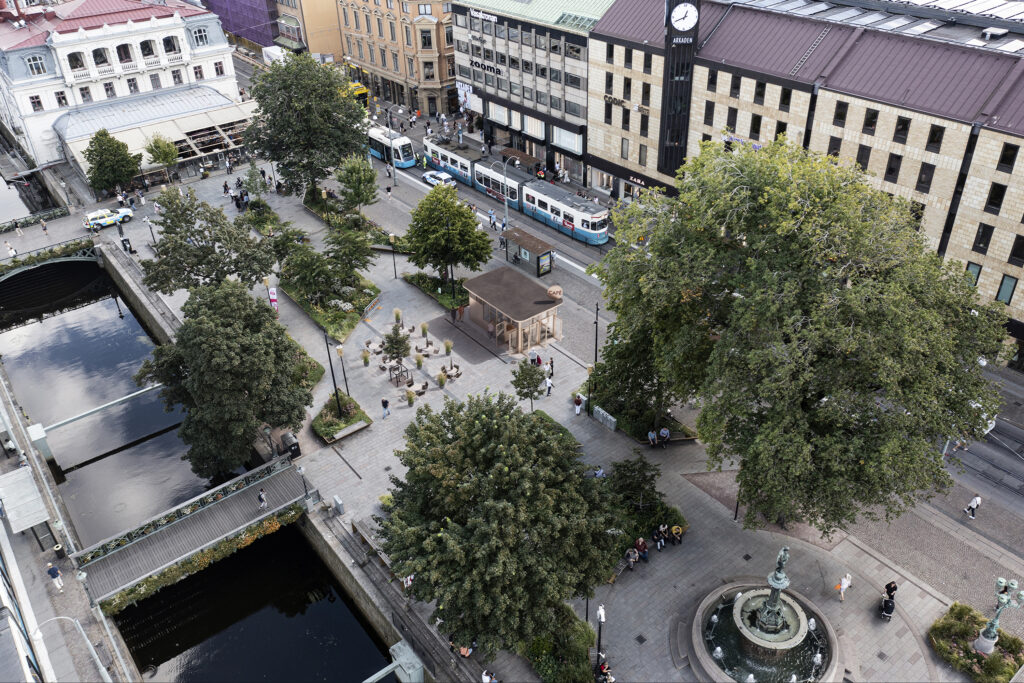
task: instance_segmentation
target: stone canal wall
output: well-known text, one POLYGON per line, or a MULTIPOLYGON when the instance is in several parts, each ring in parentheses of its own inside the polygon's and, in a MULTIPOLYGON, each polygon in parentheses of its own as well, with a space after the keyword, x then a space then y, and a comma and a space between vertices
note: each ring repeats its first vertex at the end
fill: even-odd
POLYGON ((150 332, 159 344, 165 344, 173 340, 181 323, 175 313, 157 296, 142 284, 143 271, 137 262, 115 244, 106 241, 97 244, 97 249, 100 253, 99 265, 108 273, 122 295, 146 330, 150 332))

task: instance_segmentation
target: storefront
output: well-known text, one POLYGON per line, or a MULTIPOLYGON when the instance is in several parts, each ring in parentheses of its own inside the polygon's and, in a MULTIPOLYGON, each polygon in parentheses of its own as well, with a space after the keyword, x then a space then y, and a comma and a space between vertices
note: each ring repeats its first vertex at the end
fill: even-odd
POLYGON ((588 156, 588 162, 592 168, 591 188, 598 192, 608 195, 614 199, 623 199, 628 200, 637 198, 644 189, 659 187, 665 188, 667 193, 671 196, 676 194, 676 189, 671 183, 644 175, 595 156, 588 156))
POLYGON ((528 277, 509 267, 502 267, 465 281, 464 286, 469 294, 469 320, 487 333, 487 343, 515 354, 525 353, 535 346, 546 346, 549 342, 562 340, 562 325, 557 313, 562 301, 562 289, 556 285, 546 289, 528 277))

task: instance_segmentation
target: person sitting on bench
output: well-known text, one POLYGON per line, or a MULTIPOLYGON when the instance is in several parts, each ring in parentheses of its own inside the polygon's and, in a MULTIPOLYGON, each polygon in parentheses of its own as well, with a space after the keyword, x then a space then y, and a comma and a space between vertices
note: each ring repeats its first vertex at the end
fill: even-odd
POLYGON ((635 548, 629 548, 626 553, 627 566, 631 570, 633 570, 636 563, 639 559, 639 556, 635 548))
POLYGON ((659 432, 658 437, 658 442, 662 448, 665 448, 670 439, 671 433, 667 426, 663 426, 659 432))
POLYGON ((635 541, 634 547, 636 551, 644 562, 649 562, 648 555, 648 546, 645 540, 641 537, 635 541))
POLYGON ((653 428, 648 432, 647 436, 649 444, 652 448, 656 446, 658 442, 657 435, 653 428))
POLYGON ((681 544, 682 539, 683 531, 682 527, 678 525, 671 526, 671 533, 669 539, 673 545, 681 544))

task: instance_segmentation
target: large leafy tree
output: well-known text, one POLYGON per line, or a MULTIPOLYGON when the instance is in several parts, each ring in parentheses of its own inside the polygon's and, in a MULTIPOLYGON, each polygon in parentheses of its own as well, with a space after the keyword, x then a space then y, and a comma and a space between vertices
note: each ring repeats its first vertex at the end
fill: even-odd
POLYGON ((294 191, 304 188, 312 188, 348 155, 361 152, 366 146, 366 111, 350 92, 347 78, 336 68, 318 63, 308 54, 291 54, 282 62, 276 62, 257 78, 251 91, 258 105, 252 122, 246 132, 246 142, 252 152, 277 163, 278 174, 286 185, 294 191))
POLYGON ((712 467, 738 460, 739 501, 747 506, 746 525, 779 519, 804 519, 826 534, 852 523, 860 514, 893 516, 951 483, 937 447, 946 437, 977 438, 998 404, 994 390, 981 374, 978 358, 994 358, 1000 351, 1005 313, 994 304, 980 305, 970 284, 956 264, 945 265, 926 249, 907 203, 871 188, 861 172, 779 141, 757 151, 744 146, 731 153, 718 144, 707 144, 682 170, 677 198, 648 194, 616 215, 619 245, 644 244, 641 249, 617 246, 598 268, 622 340, 646 333, 658 341, 652 349, 657 375, 672 383, 671 391, 678 396, 699 395, 704 405, 697 425, 712 467))
POLYGON ((179 157, 179 152, 177 146, 170 139, 163 135, 159 134, 155 134, 150 138, 145 147, 150 163, 155 164, 163 168, 165 175, 170 180, 168 169, 171 165, 176 163, 179 157))
POLYGON ((343 213, 353 212, 358 214, 364 206, 373 205, 377 200, 377 172, 367 158, 361 155, 351 155, 344 160, 334 175, 340 186, 339 195, 339 204, 343 213))
POLYGON ((156 347, 134 378, 140 385, 152 382, 162 383, 161 395, 168 409, 181 405, 187 413, 178 433, 190 448, 185 457, 199 476, 210 478, 233 472, 250 457, 251 446, 262 424, 298 428, 305 416, 305 407, 312 404, 312 395, 303 379, 302 350, 276 321, 273 309, 250 295, 246 287, 236 282, 225 282, 218 285, 194 289, 183 308, 184 319, 174 343, 156 347))
POLYGON ((332 228, 326 238, 326 254, 338 267, 342 285, 355 285, 358 280, 357 270, 366 270, 377 256, 373 249, 371 238, 371 225, 362 214, 350 213, 343 216, 329 215, 329 224, 332 228))
POLYGON ((433 618, 443 619, 440 629, 459 645, 476 640, 483 651, 490 653, 550 630, 560 607, 571 597, 590 594, 592 585, 604 577, 615 557, 610 551, 614 539, 607 532, 614 524, 593 478, 584 478, 572 438, 557 432, 538 416, 521 412, 511 395, 470 396, 464 404, 447 399, 439 413, 423 405, 406 431, 407 447, 395 454, 408 469, 403 480, 393 477, 393 505, 387 518, 380 520, 385 547, 399 576, 415 575, 410 588, 416 598, 436 604, 433 618))
POLYGON ((512 370, 513 378, 511 382, 517 396, 521 400, 529 399, 531 412, 533 411, 533 404, 534 400, 541 397, 545 389, 543 384, 547 373, 545 367, 537 365, 528 358, 523 358, 512 370))
POLYGON ((459 201, 455 187, 439 185, 433 188, 419 203, 413 211, 409 230, 405 238, 411 253, 409 259, 418 268, 433 267, 444 278, 448 278, 447 269, 459 264, 475 272, 490 258, 492 248, 490 240, 486 233, 477 229, 478 224, 471 208, 459 201))
POLYGON ((161 238, 157 245, 158 259, 142 261, 145 285, 166 294, 182 289, 217 284, 232 276, 249 286, 257 283, 272 270, 275 257, 270 245, 251 236, 249 224, 244 220, 230 221, 222 210, 196 199, 194 192, 190 189, 183 195, 168 189, 157 198, 163 209, 156 222, 160 228, 161 238))
POLYGON ((329 258, 306 244, 294 244, 284 261, 281 273, 283 282, 294 286, 315 305, 322 305, 330 300, 335 291, 339 281, 337 264, 329 258))
POLYGON ((114 190, 117 186, 126 187, 139 171, 142 155, 129 153, 128 145, 114 137, 105 129, 99 129, 92 137, 83 155, 89 164, 87 175, 90 185, 97 191, 114 190))

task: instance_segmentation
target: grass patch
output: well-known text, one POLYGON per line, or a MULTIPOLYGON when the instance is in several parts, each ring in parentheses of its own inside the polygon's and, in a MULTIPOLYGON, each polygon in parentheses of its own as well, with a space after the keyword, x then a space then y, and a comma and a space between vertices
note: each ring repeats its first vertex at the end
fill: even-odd
POLYGON ((325 373, 325 368, 314 359, 300 346, 296 344, 298 347, 299 359, 293 380, 301 385, 305 389, 310 390, 318 383, 325 373))
POLYGON ((456 280, 455 297, 452 297, 452 284, 442 282, 441 278, 420 272, 410 274, 403 273, 402 278, 416 287, 439 303, 446 309, 456 308, 461 305, 469 305, 468 293, 463 286, 464 278, 456 280), (438 289, 442 290, 440 295, 438 289))
POLYGON ((334 441, 334 435, 343 429, 361 420, 369 424, 373 422, 353 398, 347 395, 339 389, 337 393, 337 401, 334 395, 329 396, 324 405, 312 423, 312 429, 325 442, 330 443, 334 441), (338 404, 340 400, 342 414, 338 414, 338 404))
POLYGON ((551 632, 536 637, 528 642, 522 642, 517 645, 517 652, 529 661, 543 683, 592 683, 593 675, 590 669, 589 649, 594 643, 596 639, 593 629, 585 622, 579 619, 568 605, 563 604, 556 612, 551 632))
POLYGON ((993 654, 987 656, 974 652, 972 644, 987 623, 986 617, 970 606, 954 602, 946 614, 935 622, 928 631, 928 640, 937 655, 950 664, 952 668, 965 674, 977 683, 1007 683, 1024 664, 1024 641, 1001 630, 993 654))
POLYGON ((100 607, 107 616, 115 615, 127 607, 156 593, 164 587, 174 584, 251 544, 257 539, 275 532, 282 527, 295 521, 304 513, 304 507, 297 503, 247 527, 237 535, 222 540, 208 548, 199 551, 185 559, 158 573, 153 575, 101 602, 100 607))
POLYGON ((280 282, 280 288, 334 339, 344 342, 360 321, 363 310, 380 292, 379 288, 360 274, 359 284, 351 300, 354 310, 347 313, 338 309, 319 306, 310 303, 296 286, 287 281, 280 282), (370 290, 370 294, 363 290, 370 290))

